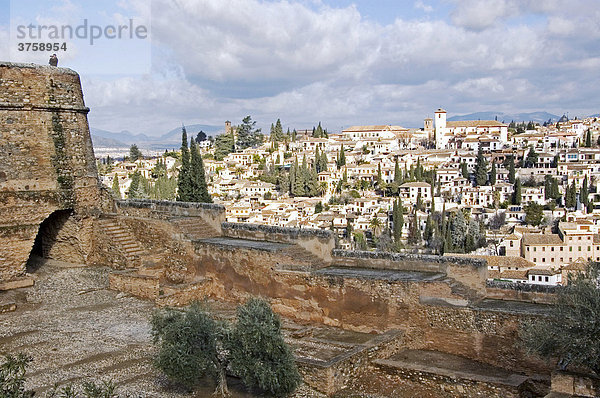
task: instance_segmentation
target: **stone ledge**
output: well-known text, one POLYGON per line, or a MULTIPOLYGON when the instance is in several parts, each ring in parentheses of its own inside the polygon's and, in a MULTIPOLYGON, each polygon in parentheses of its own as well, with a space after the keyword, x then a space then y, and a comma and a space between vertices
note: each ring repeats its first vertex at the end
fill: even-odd
POLYGON ((451 264, 473 266, 478 268, 487 267, 487 262, 484 260, 450 256, 424 255, 386 252, 372 251, 354 251, 335 249, 331 252, 334 257, 347 258, 370 259, 378 259, 394 261, 398 262, 411 261, 425 262, 443 264, 451 264))
POLYGON ((486 283, 486 287, 493 288, 508 290, 512 290, 526 292, 548 293, 550 294, 557 293, 563 286, 553 286, 543 285, 524 283, 516 283, 500 281, 491 281, 487 280, 486 283))
POLYGON ((29 277, 23 277, 25 278, 21 278, 9 281, 4 282, 0 282, 0 291, 12 290, 14 289, 25 288, 34 286, 34 279, 29 277))
POLYGON ((221 224, 223 230, 227 230, 227 229, 254 232, 261 232, 267 234, 278 234, 287 235, 292 238, 303 237, 308 237, 329 238, 333 237, 333 233, 330 231, 315 229, 306 229, 271 226, 259 224, 237 223, 225 222, 221 224))
POLYGON ((197 209, 205 209, 210 210, 225 211, 225 207, 222 205, 210 203, 181 202, 139 199, 130 199, 126 200, 117 200, 116 202, 119 207, 147 208, 152 209, 156 209, 157 206, 174 207, 197 209))

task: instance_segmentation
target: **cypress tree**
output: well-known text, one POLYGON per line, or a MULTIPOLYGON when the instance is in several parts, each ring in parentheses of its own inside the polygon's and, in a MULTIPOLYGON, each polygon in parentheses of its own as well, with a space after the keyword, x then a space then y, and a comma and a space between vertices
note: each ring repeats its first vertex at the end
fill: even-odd
POLYGON ((569 190, 569 200, 570 206, 567 206, 573 208, 576 206, 577 202, 577 189, 575 184, 575 180, 573 180, 572 184, 569 190))
POLYGON ((393 230, 393 234, 395 242, 399 244, 402 233, 402 229, 404 224, 403 209, 402 203, 400 197, 396 202, 394 202, 393 225, 394 229, 393 230))
POLYGON ((182 165, 179 172, 178 181, 178 195, 177 200, 180 201, 187 202, 191 201, 192 193, 192 182, 190 168, 191 168, 190 161, 190 154, 188 149, 187 134, 185 127, 182 127, 182 138, 181 155, 182 165))
POLYGON ((478 150, 475 169, 476 183, 477 186, 482 186, 486 184, 488 175, 487 170, 487 162, 483 154, 482 147, 481 149, 481 145, 478 150))
POLYGON ((521 182, 519 178, 518 177, 515 181, 513 194, 512 201, 513 204, 517 205, 521 204, 522 197, 521 192, 521 182))
POLYGON ((395 161, 394 177, 394 181, 398 186, 402 185, 402 176, 397 158, 395 161))
POLYGON ((122 199, 122 198, 119 185, 118 177, 116 173, 115 174, 113 178, 112 188, 112 192, 116 199, 122 199))
POLYGON ((508 167, 508 173, 509 171, 508 177, 508 181, 512 184, 516 183, 515 182, 515 169, 514 156, 510 156, 509 158, 508 167))
POLYGON ((379 162, 378 165, 377 178, 376 183, 379 188, 381 187, 383 182, 382 175, 381 165, 379 162))
POLYGON ((197 202, 212 203, 212 199, 208 191, 204 169, 203 160, 199 152, 198 146, 193 139, 190 144, 191 160, 191 169, 192 191, 192 200, 190 201, 197 202))
POLYGON ((407 238, 408 243, 414 245, 418 245, 421 241, 421 234, 420 229, 418 223, 418 218, 416 212, 415 213, 415 214, 411 221, 409 232, 409 234, 407 238))
POLYGON ((344 148, 343 144, 342 143, 340 151, 338 155, 338 168, 339 170, 342 166, 346 165, 346 160, 344 148))
POLYGON ((462 162, 461 165, 461 170, 463 178, 469 179, 469 175, 468 168, 466 162, 462 162))
POLYGON ((496 171, 496 167, 494 162, 492 162, 491 170, 490 175, 489 182, 490 180, 490 185, 492 185, 492 186, 496 184, 496 176, 497 172, 496 171))
POLYGON ((592 147, 592 136, 591 131, 589 128, 586 133, 586 137, 585 146, 588 147, 592 147))
POLYGON ((426 224, 423 236, 424 239, 429 242, 433 235, 433 229, 434 231, 433 224, 431 214, 429 214, 426 221, 426 224))
POLYGON ((586 206, 589 202, 589 190, 587 176, 585 176, 582 186, 580 194, 580 202, 586 206))

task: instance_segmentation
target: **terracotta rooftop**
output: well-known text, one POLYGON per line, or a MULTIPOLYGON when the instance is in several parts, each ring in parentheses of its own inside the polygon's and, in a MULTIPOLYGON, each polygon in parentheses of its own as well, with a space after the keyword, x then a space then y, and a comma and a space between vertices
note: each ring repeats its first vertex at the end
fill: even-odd
POLYGON ((525 233, 523 236, 523 241, 524 245, 562 245, 564 244, 562 240, 558 234, 541 234, 525 233))

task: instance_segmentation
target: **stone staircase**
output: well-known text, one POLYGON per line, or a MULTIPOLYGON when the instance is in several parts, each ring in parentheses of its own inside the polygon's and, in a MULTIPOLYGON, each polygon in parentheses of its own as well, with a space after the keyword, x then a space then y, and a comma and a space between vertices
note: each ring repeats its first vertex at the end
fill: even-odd
POLYGON ((308 271, 320 269, 330 265, 329 263, 300 246, 296 245, 290 245, 281 251, 281 254, 291 257, 293 260, 293 264, 284 264, 280 266, 283 268, 297 268, 304 269, 308 271))
POLYGON ((200 217, 187 217, 183 218, 179 217, 177 218, 172 218, 168 221, 174 226, 189 240, 197 240, 220 236, 222 234, 200 217))
POLYGON ((140 256, 144 253, 144 251, 129 229, 121 224, 117 220, 110 218, 103 218, 99 221, 102 228, 125 256, 128 262, 128 268, 134 268, 139 267, 141 264, 140 256))

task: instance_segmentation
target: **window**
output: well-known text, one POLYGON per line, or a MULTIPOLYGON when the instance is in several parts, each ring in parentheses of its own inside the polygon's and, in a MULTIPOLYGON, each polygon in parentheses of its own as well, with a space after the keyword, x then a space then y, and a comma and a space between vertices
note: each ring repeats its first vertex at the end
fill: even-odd
POLYGON ((542 247, 542 251, 545 251, 545 247, 542 247))
POLYGON ((538 276, 538 281, 542 281, 542 276, 538 276))
POLYGON ((551 247, 551 251, 553 252, 554 251, 554 247, 551 247))
POLYGON ((542 257, 542 262, 545 263, 546 262, 544 257, 543 259, 542 257))
POLYGON ((560 250, 561 251, 563 251, 563 247, 561 245, 560 250))
POLYGON ((580 251, 582 251, 582 247, 580 245, 578 248, 578 251, 582 252, 580 251))
POLYGON ((569 248, 570 253, 571 252, 573 251, 573 247, 571 245, 569 248))
POLYGON ((533 262, 537 262, 537 258, 533 258, 533 262))
POLYGON ((513 241, 510 241, 510 247, 513 247, 514 243, 513 241))
POLYGON ((534 247, 533 249, 534 253, 536 251, 536 247, 534 247))
POLYGON ((545 277, 545 282, 548 282, 549 280, 548 276, 545 277))

